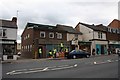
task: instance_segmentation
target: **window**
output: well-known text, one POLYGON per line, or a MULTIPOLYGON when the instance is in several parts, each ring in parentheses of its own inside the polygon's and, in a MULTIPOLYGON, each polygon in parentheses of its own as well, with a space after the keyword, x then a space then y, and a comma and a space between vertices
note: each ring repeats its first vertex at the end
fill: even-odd
POLYGON ((113 33, 116 33, 116 29, 113 29, 113 33))
POLYGON ((98 32, 98 38, 100 38, 100 32, 98 32))
POLYGON ((4 30, 0 29, 0 37, 2 37, 2 31, 4 30))
POLYGON ((108 28, 108 31, 111 32, 111 28, 108 28))
POLYGON ((50 32, 52 33, 49 33, 49 38, 54 38, 54 33, 50 32))
POLYGON ((78 34, 75 34, 75 40, 78 40, 78 34))
POLYGON ((7 30, 5 29, 3 29, 3 37, 6 37, 7 30))
POLYGON ((102 32, 101 34, 101 40, 102 38, 102 32))
POLYGON ((7 30, 5 29, 1 29, 0 32, 0 37, 7 37, 7 30))
POLYGON ((57 39, 62 39, 62 33, 57 33, 57 39))
POLYGON ((101 38, 102 40, 103 35, 102 37, 102 32, 98 32, 98 38, 101 38))
POLYGON ((28 39, 30 36, 30 34, 28 34, 28 39))
POLYGON ((40 32, 40 36, 41 38, 45 38, 45 32, 40 32))

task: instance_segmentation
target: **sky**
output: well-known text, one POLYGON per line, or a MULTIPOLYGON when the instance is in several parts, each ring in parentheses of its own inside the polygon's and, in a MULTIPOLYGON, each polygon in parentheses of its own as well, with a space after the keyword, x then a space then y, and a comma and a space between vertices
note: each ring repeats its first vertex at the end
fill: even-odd
POLYGON ((20 43, 21 41, 21 35, 28 21, 29 22, 41 24, 53 25, 59 24, 66 25, 74 27, 76 26, 78 22, 81 22, 89 24, 102 24, 107 26, 113 19, 118 19, 118 4, 119 0, 0 0, 0 19, 12 20, 12 17, 17 17, 18 21, 17 26, 18 24, 17 42, 20 43))

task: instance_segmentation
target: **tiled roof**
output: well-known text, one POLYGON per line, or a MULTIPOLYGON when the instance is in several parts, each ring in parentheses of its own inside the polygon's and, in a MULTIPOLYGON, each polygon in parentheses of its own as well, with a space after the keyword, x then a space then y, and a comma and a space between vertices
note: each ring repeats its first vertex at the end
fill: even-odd
POLYGON ((42 29, 47 30, 58 31, 71 33, 78 34, 83 34, 77 31, 71 26, 62 25, 58 24, 56 26, 46 25, 33 23, 27 23, 26 27, 33 27, 37 29, 42 29))
POLYGON ((58 25, 56 25, 58 29, 63 30, 69 33, 79 34, 83 34, 80 32, 79 32, 71 26, 69 26, 57 24, 58 25))
POLYGON ((85 26, 94 30, 95 31, 101 31, 106 32, 107 31, 107 27, 101 24, 97 25, 92 24, 92 25, 79 22, 79 24, 81 24, 85 26))
POLYGON ((115 28, 119 28, 120 30, 120 20, 116 19, 115 19, 107 26, 110 27, 115 28))
POLYGON ((27 23, 27 27, 33 27, 46 28, 51 27, 55 28, 57 26, 46 25, 33 23, 27 23))

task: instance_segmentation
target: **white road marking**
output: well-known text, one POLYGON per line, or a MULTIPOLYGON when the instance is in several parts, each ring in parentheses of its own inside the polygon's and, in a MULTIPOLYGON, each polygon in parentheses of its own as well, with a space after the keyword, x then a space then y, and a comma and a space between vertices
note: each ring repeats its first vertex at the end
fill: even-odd
POLYGON ((114 62, 119 60, 111 61, 113 60, 106 60, 108 61, 100 62, 93 62, 93 64, 101 64, 114 62))
POLYGON ((39 68, 27 69, 16 70, 6 73, 8 75, 13 75, 17 74, 30 73, 41 72, 48 71, 57 70, 70 68, 77 67, 77 64, 72 65, 74 66, 65 65, 59 66, 47 67, 43 68, 39 68))

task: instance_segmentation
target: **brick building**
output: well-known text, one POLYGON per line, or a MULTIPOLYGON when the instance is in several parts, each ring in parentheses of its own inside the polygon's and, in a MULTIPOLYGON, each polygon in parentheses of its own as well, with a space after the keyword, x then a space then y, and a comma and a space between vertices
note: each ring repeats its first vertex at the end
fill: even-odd
POLYGON ((68 35, 73 34, 74 34, 72 38, 73 39, 75 35, 76 34, 80 34, 78 33, 80 32, 76 33, 75 28, 74 30, 71 26, 59 25, 54 26, 48 25, 39 24, 31 23, 27 23, 27 24, 21 36, 22 38, 21 37, 22 41, 21 39, 22 43, 21 45, 22 47, 22 54, 21 56, 28 58, 35 58, 36 55, 38 59, 39 58, 38 51, 39 48, 42 48, 42 58, 44 58, 48 57, 48 54, 49 50, 54 50, 52 49, 56 48, 58 52, 60 50, 60 46, 61 42, 63 43, 64 47, 68 47, 70 51, 71 46, 69 45, 71 44, 70 39, 68 35))
POLYGON ((108 41, 109 39, 109 48, 111 49, 120 48, 120 21, 116 19, 114 19, 108 26, 107 39, 108 41))

